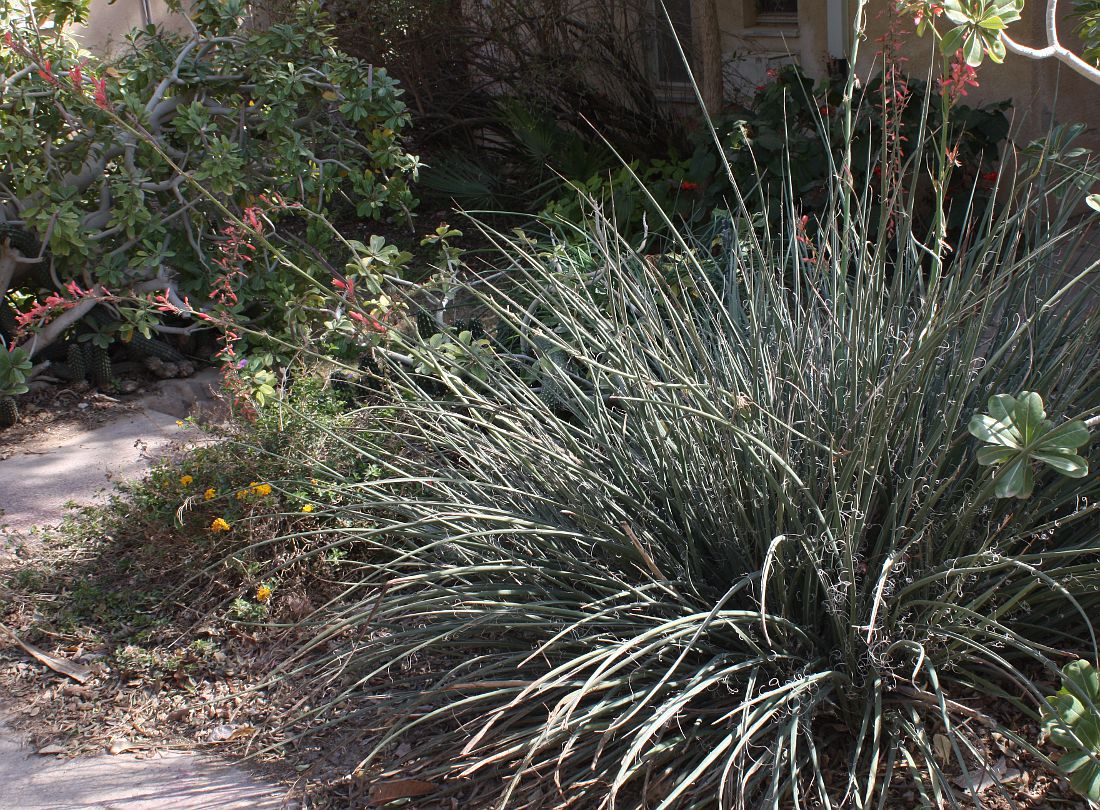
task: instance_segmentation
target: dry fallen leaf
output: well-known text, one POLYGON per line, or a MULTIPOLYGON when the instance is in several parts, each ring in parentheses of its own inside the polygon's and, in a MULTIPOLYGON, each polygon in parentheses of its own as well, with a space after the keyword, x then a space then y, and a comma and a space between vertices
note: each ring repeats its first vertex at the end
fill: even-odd
POLYGON ((0 629, 25 651, 34 658, 56 672, 71 678, 79 683, 84 683, 93 675, 87 668, 63 659, 58 658, 46 652, 35 646, 22 641, 17 635, 5 626, 0 623, 0 629))
POLYGON ((40 748, 35 752, 39 755, 55 755, 64 753, 65 749, 60 744, 50 744, 40 748))
POLYGON ((954 779, 955 784, 965 790, 980 793, 995 785, 1001 785, 1016 781, 1020 778, 1021 772, 1016 769, 1007 768, 1005 760, 1002 756, 994 763, 979 771, 972 771, 966 772, 954 779))
POLYGON ((401 799, 423 796, 435 791, 438 787, 435 783, 418 780, 407 779, 401 780, 389 781, 372 785, 369 792, 369 801, 373 804, 382 804, 401 799))
POLYGON ((111 742, 108 750, 110 754, 117 755, 134 749, 135 747, 133 743, 129 739, 123 738, 116 738, 111 742))
POLYGON ((952 748, 950 739, 944 734, 937 733, 933 737, 933 747, 935 756, 941 765, 945 764, 950 760, 952 753, 952 748))

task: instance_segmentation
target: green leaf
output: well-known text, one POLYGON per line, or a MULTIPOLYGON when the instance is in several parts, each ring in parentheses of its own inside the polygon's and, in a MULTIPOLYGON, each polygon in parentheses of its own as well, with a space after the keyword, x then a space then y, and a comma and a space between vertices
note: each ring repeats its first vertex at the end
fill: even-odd
POLYGON ((994 446, 987 446, 979 449, 976 456, 978 463, 983 466, 988 466, 1009 461, 1018 452, 1014 447, 994 446))
POLYGON ((1048 431, 1034 443, 1034 449, 1048 451, 1067 451, 1074 450, 1088 443, 1091 434, 1083 421, 1073 420, 1062 424, 1048 431))
POLYGON ((1042 711, 1043 731, 1053 743, 1066 749, 1066 753, 1058 760, 1059 769, 1070 776, 1070 783, 1075 791, 1091 799, 1100 799, 1100 675, 1091 663, 1082 659, 1069 663, 1062 669, 1063 687, 1056 695, 1048 697, 1042 711))
POLYGON ((940 45, 942 53, 948 56, 952 55, 959 49, 968 30, 966 26, 961 25, 949 31, 944 35, 940 45))
POLYGON ((1014 427, 1011 421, 1001 420, 988 415, 976 414, 971 420, 968 426, 968 431, 979 440, 1008 447, 1017 448, 1021 447, 1019 433, 1014 427))
POLYGON ((1024 392, 1017 400, 1013 415, 1015 428, 1019 431, 1022 443, 1026 445, 1032 443, 1041 428, 1046 416, 1041 397, 1033 392, 1024 392))
POLYGON ((1016 398, 1007 394, 997 394, 990 398, 987 405, 990 415, 996 419, 1004 421, 1011 421, 1015 411, 1016 405, 1016 398))
POLYGON ((1100 211, 1100 194, 1090 194, 1086 199, 1086 204, 1090 207, 1097 211, 1100 211))
POLYGON ((1087 661, 1083 659, 1079 659, 1064 666, 1062 670, 1063 686, 1078 696, 1089 700, 1095 703, 1100 703, 1100 672, 1087 661))
POLYGON ((997 484, 995 490, 997 497, 1006 498, 1010 497, 1027 498, 1032 494, 1034 486, 1034 476, 1025 456, 1017 456, 1014 460, 1008 463, 997 475, 997 484))
POLYGON ((949 0, 943 4, 944 15, 951 22, 961 27, 966 27, 974 21, 970 14, 965 11, 962 5, 954 0, 949 0))
POLYGON ((963 49, 966 63, 972 67, 977 67, 981 65, 985 52, 985 50, 982 38, 976 32, 972 32, 966 39, 963 49))
POLYGON ((1032 453, 1033 458, 1050 466, 1062 474, 1072 478, 1082 478, 1088 474, 1088 465, 1086 461, 1074 453, 1064 453, 1037 451, 1032 453))
POLYGON ((1088 462, 1075 451, 1089 441, 1090 435, 1086 425, 1080 420, 1068 421, 1056 427, 1047 419, 1041 395, 1034 392, 1023 392, 1017 397, 1000 393, 988 400, 989 414, 975 414, 968 424, 968 432, 990 446, 979 449, 976 459, 983 466, 1004 465, 1003 469, 995 473, 997 480, 995 492, 998 497, 1028 497, 1034 488, 1033 462, 1042 463, 1071 478, 1081 478, 1088 474, 1088 462))
POLYGON ((1003 63, 1007 53, 1006 45, 999 35, 987 41, 987 50, 991 60, 998 64, 1003 63))
MULTIPOLYGON (((1100 762, 1096 762, 1100 756, 1095 754, 1085 765, 1083 761, 1080 766, 1076 767, 1070 779, 1070 785, 1077 792, 1093 801, 1100 801, 1100 762)), ((1086 758, 1082 754, 1082 759, 1086 758)))

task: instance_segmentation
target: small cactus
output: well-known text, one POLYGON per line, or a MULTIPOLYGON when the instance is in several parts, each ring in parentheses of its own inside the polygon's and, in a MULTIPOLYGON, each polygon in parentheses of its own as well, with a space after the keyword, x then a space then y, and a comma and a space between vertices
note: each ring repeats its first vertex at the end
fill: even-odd
POLYGON ((18 408, 15 398, 10 396, 0 397, 0 429, 5 429, 14 426, 18 420, 18 408))
POLYGON ((83 346, 76 343, 70 343, 68 350, 66 364, 68 368, 69 378, 74 381, 81 381, 86 379, 88 370, 88 366, 83 346))
POLYGON ((113 383, 112 365, 107 350, 101 346, 91 345, 88 348, 88 364, 92 383, 99 388, 110 387, 113 383))
POLYGON ((421 339, 426 340, 428 339, 439 331, 437 323, 430 313, 423 311, 419 311, 416 317, 417 330, 421 339))

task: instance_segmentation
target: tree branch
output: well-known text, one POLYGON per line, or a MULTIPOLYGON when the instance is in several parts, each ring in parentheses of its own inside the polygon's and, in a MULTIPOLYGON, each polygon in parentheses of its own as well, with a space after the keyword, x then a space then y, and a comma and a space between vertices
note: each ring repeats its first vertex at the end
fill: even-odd
POLYGON ((1095 84, 1100 84, 1100 69, 1082 59, 1061 44, 1057 28, 1057 12, 1058 0, 1047 0, 1045 23, 1047 46, 1042 48, 1034 48, 1020 44, 1002 31, 1001 38, 1009 52, 1034 60, 1051 58, 1061 62, 1095 84))

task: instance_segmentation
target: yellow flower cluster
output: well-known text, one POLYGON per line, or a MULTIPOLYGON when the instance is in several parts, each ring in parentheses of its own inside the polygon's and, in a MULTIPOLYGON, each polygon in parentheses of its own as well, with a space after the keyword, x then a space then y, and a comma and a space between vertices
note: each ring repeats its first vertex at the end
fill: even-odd
POLYGON ((243 500, 250 495, 263 497, 271 494, 272 488, 270 484, 264 483, 258 483, 254 481, 249 483, 249 487, 238 491, 236 494, 236 500, 243 500))
POLYGON ((312 513, 314 510, 314 506, 311 504, 307 504, 300 510, 304 513, 312 513))
POLYGON ((207 501, 214 499, 216 496, 216 490, 213 488, 209 488, 204 491, 203 496, 204 500, 207 501))
POLYGON ((188 474, 183 474, 179 479, 180 484, 185 487, 190 486, 194 480, 192 476, 188 474))
POLYGON ((272 594, 272 589, 265 584, 258 587, 256 594, 257 601, 264 603, 268 602, 272 594))
POLYGON ((218 517, 211 523, 210 530, 215 533, 220 532, 224 532, 232 530, 230 524, 220 517, 218 517))

